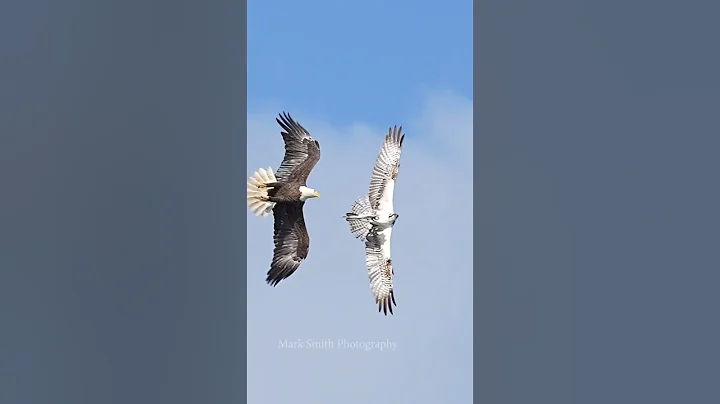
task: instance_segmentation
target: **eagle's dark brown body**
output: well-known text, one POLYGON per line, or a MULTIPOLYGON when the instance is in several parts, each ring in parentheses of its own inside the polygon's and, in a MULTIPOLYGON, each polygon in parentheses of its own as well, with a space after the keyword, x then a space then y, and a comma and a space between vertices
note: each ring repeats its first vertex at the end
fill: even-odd
POLYGON ((267 183, 266 186, 273 189, 268 189, 268 194, 270 202, 283 203, 287 203, 300 201, 301 194, 300 187, 305 184, 295 183, 287 183, 275 182, 273 183, 267 183))

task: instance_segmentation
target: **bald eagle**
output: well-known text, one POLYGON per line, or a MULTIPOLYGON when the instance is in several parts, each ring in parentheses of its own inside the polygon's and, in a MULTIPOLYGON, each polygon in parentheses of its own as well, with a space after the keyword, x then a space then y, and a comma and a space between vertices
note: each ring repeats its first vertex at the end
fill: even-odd
POLYGON ((267 170, 260 167, 249 179, 247 186, 247 199, 249 208, 256 216, 266 218, 272 210, 274 217, 274 251, 270 269, 267 274, 266 282, 273 287, 293 274, 307 257, 309 249, 309 237, 304 218, 303 209, 306 200, 321 196, 315 189, 307 187, 308 176, 320 158, 319 142, 304 128, 288 114, 283 113, 276 120, 283 130, 281 134, 285 145, 285 152, 283 161, 275 174, 269 166, 267 170))
POLYGON ((376 161, 372 174, 368 194, 356 200, 351 207, 351 211, 344 216, 353 235, 365 243, 366 265, 370 282, 371 291, 378 306, 378 311, 393 314, 392 305, 396 306, 394 294, 393 281, 394 272, 392 263, 390 247, 392 229, 399 215, 394 211, 393 203, 394 189, 400 166, 400 160, 404 138, 401 127, 395 126, 389 130, 376 161))

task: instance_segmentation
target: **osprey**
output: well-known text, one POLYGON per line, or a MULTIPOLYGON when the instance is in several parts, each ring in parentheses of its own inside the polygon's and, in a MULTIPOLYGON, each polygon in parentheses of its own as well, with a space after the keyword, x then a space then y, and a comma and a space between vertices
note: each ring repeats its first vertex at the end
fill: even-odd
POLYGON ((282 280, 292 275, 307 257, 309 249, 309 235, 304 221, 303 208, 306 200, 321 196, 316 190, 308 187, 306 182, 310 173, 320 158, 319 144, 305 128, 291 118, 289 114, 283 113, 276 120, 283 130, 281 134, 285 145, 285 154, 280 166, 274 175, 271 167, 258 169, 249 179, 247 186, 247 199, 249 208, 256 216, 266 218, 272 210, 274 217, 274 251, 270 269, 267 274, 266 282, 274 287, 282 280))
POLYGON ((404 139, 402 132, 402 126, 390 128, 376 161, 372 174, 368 194, 356 200, 351 207, 351 211, 344 216, 353 235, 365 243, 366 264, 370 281, 370 287, 378 307, 378 311, 393 314, 392 305, 396 306, 393 288, 393 270, 390 247, 392 229, 399 215, 394 212, 393 201, 395 183, 399 171, 402 146, 404 139))

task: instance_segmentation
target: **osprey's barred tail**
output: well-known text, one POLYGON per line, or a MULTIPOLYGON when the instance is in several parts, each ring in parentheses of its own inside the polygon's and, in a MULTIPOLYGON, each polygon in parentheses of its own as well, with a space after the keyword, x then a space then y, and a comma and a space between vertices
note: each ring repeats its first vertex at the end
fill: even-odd
POLYGON ((351 232, 355 237, 364 241, 372 227, 371 220, 372 222, 373 213, 368 196, 366 195, 361 197, 354 202, 351 208, 351 212, 347 213, 344 217, 348 223, 351 232))
POLYGON ((267 183, 276 182, 276 178, 271 167, 268 167, 268 169, 260 168, 249 177, 247 185, 247 202, 250 209, 256 216, 267 217, 272 211, 275 205, 275 202, 265 201, 261 198, 268 196, 267 188, 260 188, 258 185, 267 183))

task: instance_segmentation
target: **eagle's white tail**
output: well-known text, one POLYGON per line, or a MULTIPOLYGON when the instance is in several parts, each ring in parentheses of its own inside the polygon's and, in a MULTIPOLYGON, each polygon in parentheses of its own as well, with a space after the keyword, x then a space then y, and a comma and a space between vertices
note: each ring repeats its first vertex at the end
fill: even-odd
POLYGON ((364 241, 372 227, 371 220, 372 222, 373 213, 368 196, 367 195, 357 199, 353 204, 351 208, 351 212, 347 213, 344 217, 348 223, 351 232, 355 237, 364 241))
POLYGON ((268 190, 273 188, 260 188, 258 185, 277 181, 275 176, 271 167, 268 167, 268 169, 260 168, 250 176, 247 185, 247 202, 250 209, 256 216, 267 217, 271 212, 275 205, 275 202, 265 201, 260 198, 268 196, 268 190))

